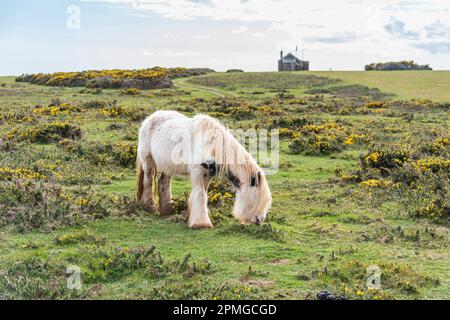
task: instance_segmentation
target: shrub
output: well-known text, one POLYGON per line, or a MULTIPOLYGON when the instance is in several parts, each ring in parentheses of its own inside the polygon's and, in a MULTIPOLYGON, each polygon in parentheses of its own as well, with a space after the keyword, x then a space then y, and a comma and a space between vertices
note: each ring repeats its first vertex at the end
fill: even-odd
MULTIPOLYGON (((208 204, 216 208, 228 205, 230 205, 234 199, 235 195, 235 191, 227 180, 218 178, 211 180, 208 189, 208 204)), ((188 209, 188 205, 189 193, 184 193, 172 201, 172 208, 174 213, 179 214, 185 214, 188 209)), ((217 217, 216 216, 217 220, 221 220, 221 217, 217 217)), ((212 220, 216 217, 211 216, 212 220)), ((213 221, 216 223, 219 221, 213 221)))
MULTIPOLYGON (((173 278, 177 276, 185 279, 195 278, 196 275, 203 275, 201 279, 215 272, 215 268, 207 258, 199 261, 194 261, 189 253, 182 260, 170 260, 165 258, 154 246, 133 248, 98 245, 81 246, 62 261, 51 256, 43 257, 34 254, 30 257, 9 264, 0 270, 0 299, 68 299, 89 297, 101 283, 115 281, 131 274, 136 271, 141 271, 145 277, 152 279, 173 278), (66 267, 72 264, 81 265, 83 284, 82 290, 71 290, 67 288, 67 280, 66 267), (84 290, 85 285, 94 285, 84 290)), ((160 290, 156 287, 154 292, 150 293, 152 298, 165 296, 170 292, 177 297, 192 298, 191 292, 170 289, 160 290)), ((209 297, 217 296, 224 288, 212 290, 209 297)), ((162 284, 167 285, 168 281, 162 284)), ((241 292, 235 290, 231 292, 241 292)))
POLYGON ((43 180, 47 178, 44 174, 31 170, 24 168, 18 168, 12 169, 14 168, 5 167, 7 168, 0 168, 0 181, 11 181, 16 179, 31 180, 43 180))
POLYGON ((221 179, 213 179, 210 184, 208 190, 208 203, 216 206, 220 206, 232 202, 235 196, 235 190, 231 186, 231 185, 227 180, 221 179))
POLYGON ((135 144, 126 143, 122 142, 118 142, 113 145, 111 151, 114 159, 121 165, 125 167, 135 166, 136 162, 137 150, 137 145, 135 144))
POLYGON ((140 94, 140 90, 136 88, 126 88, 121 91, 121 94, 126 95, 138 95, 140 94))
POLYGON ((243 70, 239 69, 230 69, 225 72, 230 73, 240 73, 244 72, 243 70))
POLYGON ((299 154, 303 152, 310 154, 326 154, 342 150, 342 146, 334 136, 326 135, 328 134, 320 135, 315 134, 313 135, 305 136, 298 138, 294 139, 289 146, 289 151, 293 154, 299 154))
POLYGON ((97 88, 128 88, 133 87, 141 89, 147 89, 168 88, 173 86, 171 79, 176 78, 209 73, 214 70, 197 68, 195 69, 175 68, 167 69, 159 67, 155 67, 150 69, 126 70, 94 70, 79 72, 60 72, 52 74, 25 74, 16 78, 15 82, 29 82, 34 84, 52 86, 78 87, 97 88))
POLYGON ((232 233, 241 234, 245 234, 253 237, 257 239, 264 239, 273 241, 284 242, 285 240, 285 235, 283 230, 275 228, 270 223, 266 223, 260 226, 252 224, 250 225, 234 224, 222 230, 222 234, 228 234, 232 233))
POLYGON ((392 182, 388 180, 378 179, 370 179, 359 183, 359 186, 363 188, 377 188, 386 189, 392 186, 392 182))
POLYGON ((270 118, 270 122, 267 126, 271 129, 278 128, 287 128, 293 130, 299 131, 303 126, 311 124, 311 119, 304 117, 299 116, 295 116, 293 117, 279 117, 271 119, 270 118))
POLYGON ((434 173, 442 172, 444 173, 448 173, 450 176, 450 160, 436 159, 429 158, 427 159, 420 159, 413 162, 413 166, 414 166, 423 172, 428 171, 434 173))
POLYGON ((117 164, 124 167, 133 167, 136 162, 137 147, 136 144, 124 142, 108 143, 95 142, 85 143, 84 142, 74 143, 69 140, 63 140, 57 145, 62 148, 63 148, 68 152, 80 158, 85 159, 97 165, 103 165, 109 162, 117 164))
POLYGON ((442 135, 436 135, 435 138, 422 144, 421 149, 422 152, 427 154, 434 155, 442 155, 449 151, 450 147, 449 141, 450 133, 446 133, 448 134, 446 136, 442 135))
POLYGON ((9 123, 30 123, 35 121, 36 120, 34 115, 33 114, 18 112, 13 113, 9 112, 5 113, 0 114, 0 125, 4 122, 9 123))
POLYGON ((450 220, 450 200, 449 196, 450 192, 449 173, 438 172, 437 174, 430 172, 425 172, 416 179, 414 185, 409 187, 404 185, 398 185, 397 189, 403 203, 410 215, 418 217, 423 217, 438 221, 445 221, 447 224, 450 220))
POLYGON ((85 101, 82 105, 82 108, 89 109, 107 109, 116 106, 117 102, 117 100, 91 100, 86 102, 85 101))
POLYGON ((85 278, 88 283, 103 281, 111 281, 122 278, 132 273, 137 270, 143 270, 149 277, 158 279, 173 274, 180 274, 184 277, 191 277, 196 274, 209 274, 214 272, 214 268, 208 260, 199 263, 195 262, 191 262, 191 255, 189 254, 181 261, 178 260, 172 261, 166 259, 158 252, 154 246, 149 247, 141 247, 135 248, 121 247, 104 248, 98 247, 91 250, 84 254, 83 260, 87 260, 87 264, 85 278))
MULTIPOLYGON (((133 109, 128 111, 127 115, 131 121, 140 122, 142 121, 149 116, 149 111, 144 109, 133 109)), ((135 129, 134 132, 137 132, 135 129)))
POLYGON ((66 299, 81 298, 84 292, 79 292, 75 290, 69 290, 67 287, 67 276, 65 272, 67 266, 63 263, 36 255, 31 256, 15 263, 12 263, 0 270, 0 299, 66 299))
POLYGON ((368 102, 366 105, 366 107, 372 109, 383 108, 385 105, 385 103, 380 101, 371 101, 373 102, 368 102))
POLYGON ((32 111, 35 114, 40 115, 44 115, 57 116, 61 114, 69 114, 73 112, 81 112, 82 110, 81 108, 77 107, 74 106, 69 103, 63 102, 65 103, 58 102, 57 106, 56 104, 51 104, 48 106, 35 106, 32 111))
POLYGON ((402 147, 398 148, 392 147, 382 147, 378 149, 372 149, 365 155, 360 158, 362 168, 373 168, 381 170, 385 175, 391 169, 393 169, 403 165, 407 161, 410 159, 410 151, 406 148, 402 147))
POLYGON ((381 91, 377 88, 369 88, 369 87, 357 84, 352 85, 342 85, 325 88, 313 88, 305 91, 305 93, 310 94, 328 94, 332 95, 336 97, 343 97, 356 99, 360 99, 363 97, 367 97, 371 99, 384 99, 393 95, 381 91))
POLYGON ((288 138, 292 139, 293 138, 299 138, 300 136, 301 135, 297 132, 288 128, 280 128, 279 130, 279 134, 280 138, 288 138))
POLYGON ((15 128, 7 133, 6 138, 9 140, 26 141, 43 143, 47 143, 59 141, 64 138, 75 139, 81 138, 82 133, 79 127, 68 124, 68 123, 56 121, 49 124, 46 124, 41 126, 37 126, 22 130, 15 128))
POLYGON ((100 111, 101 114, 108 117, 115 118, 127 116, 129 115, 129 111, 119 106, 110 106, 102 109, 100 111))
POLYGON ((322 282, 322 286, 333 288, 336 293, 347 299, 367 299, 371 300, 386 299, 393 299, 392 290, 398 290, 412 296, 418 296, 422 287, 436 287, 441 283, 438 279, 429 277, 414 270, 409 265, 394 263, 377 263, 381 272, 381 277, 382 289, 372 288, 367 287, 368 270, 370 266, 357 260, 348 260, 339 262, 333 261, 318 270, 314 270, 311 274, 311 278, 315 278, 322 282))
POLYGON ((100 198, 94 197, 93 194, 87 191, 82 191, 78 194, 68 193, 59 186, 48 183, 37 183, 30 181, 13 180, 9 182, 0 183, 0 226, 10 226, 19 232, 23 232, 35 229, 45 230, 52 229, 58 226, 67 225, 77 225, 83 221, 92 220, 108 216, 110 212, 100 198))
POLYGON ((366 65, 365 68, 366 71, 383 71, 404 70, 431 70, 433 69, 428 66, 430 65, 419 65, 413 61, 402 61, 398 62, 375 63, 374 63, 366 65))
POLYGON ((366 136, 362 134, 350 133, 350 130, 346 128, 343 125, 330 121, 317 124, 312 124, 304 125, 299 132, 299 136, 295 137, 289 146, 290 153, 297 154, 304 152, 312 154, 326 154, 342 150, 346 146, 352 145, 358 142, 362 142, 366 140, 366 136))
POLYGON ((53 242, 58 245, 67 245, 83 243, 98 244, 104 244, 106 240, 104 238, 100 238, 97 236, 85 230, 81 230, 83 231, 79 231, 58 236, 53 239, 53 242))

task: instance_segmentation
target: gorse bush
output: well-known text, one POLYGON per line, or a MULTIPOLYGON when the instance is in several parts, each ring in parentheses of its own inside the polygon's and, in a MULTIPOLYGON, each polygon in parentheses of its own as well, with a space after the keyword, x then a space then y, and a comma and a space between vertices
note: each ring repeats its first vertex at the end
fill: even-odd
POLYGON ((34 114, 32 114, 21 112, 17 112, 13 113, 11 112, 7 112, 5 113, 0 113, 0 124, 6 123, 10 124, 15 123, 31 123, 36 121, 36 118, 34 114))
POLYGON ((55 237, 53 240, 54 243, 58 245, 68 245, 85 243, 94 244, 103 244, 107 241, 106 240, 105 238, 101 238, 90 232, 86 230, 81 230, 83 231, 79 231, 55 237))
POLYGON ((450 222, 450 182, 450 176, 449 171, 444 173, 440 172, 436 174, 430 172, 426 172, 419 176, 415 181, 414 187, 407 188, 403 185, 398 185, 398 192, 402 200, 410 215, 420 217, 424 217, 433 220, 450 222))
POLYGON ((16 82, 27 82, 35 84, 51 86, 77 87, 98 88, 128 88, 133 87, 141 89, 146 89, 165 88, 172 87, 172 83, 171 79, 176 78, 204 74, 214 71, 209 69, 196 69, 174 68, 168 69, 157 67, 149 69, 131 70, 97 70, 78 72, 60 72, 52 74, 39 74, 23 75, 16 78, 16 82))
POLYGON ((20 130, 21 129, 15 128, 7 133, 6 138, 9 140, 26 141, 33 142, 46 143, 55 142, 59 141, 64 138, 75 139, 81 138, 82 134, 81 130, 79 127, 63 122, 56 121, 51 123, 20 130))
MULTIPOLYGON (((106 246, 102 243, 81 245, 74 253, 66 255, 65 260, 60 260, 53 257, 45 257, 34 255, 0 269, 0 299, 54 299, 85 298, 90 296, 100 284, 112 282, 123 278, 137 271, 143 272, 149 279, 160 280, 176 276, 180 276, 185 279, 194 279, 198 275, 207 276, 215 272, 215 268, 208 259, 193 262, 192 257, 189 253, 182 260, 170 260, 164 257, 154 246, 132 248, 106 246), (68 265, 78 264, 81 268, 81 278, 83 282, 82 290, 72 290, 67 288, 67 277, 66 270, 68 265)), ((64 234, 61 238, 72 238, 64 234)))
POLYGON ((107 163, 113 163, 125 167, 133 167, 136 163, 137 149, 137 145, 134 143, 125 142, 107 143, 98 142, 90 143, 83 141, 76 143, 70 140, 63 140, 57 145, 60 147, 79 158, 87 160, 96 165, 103 165, 107 163))
POLYGON ((113 118, 124 117, 129 115, 129 110, 126 109, 120 106, 109 106, 111 107, 102 108, 100 111, 101 114, 105 116, 113 118))
POLYGON ((51 104, 48 106, 35 106, 32 111, 34 114, 38 115, 42 115, 57 116, 61 114, 69 114, 75 112, 80 112, 83 110, 79 107, 77 107, 65 102, 61 103, 62 102, 58 102, 58 104, 51 104))
MULTIPOLYGON (((208 189, 208 205, 216 209, 222 207, 229 209, 234 200, 235 196, 235 190, 227 180, 220 178, 216 178, 211 180, 208 189)), ((173 213, 176 214, 186 215, 188 209, 189 193, 183 193, 172 201, 171 205, 173 213)), ((225 219, 224 218, 221 212, 219 216, 214 216, 214 212, 211 212, 211 217, 215 224, 225 219)))
POLYGON ((121 166, 128 167, 134 167, 136 163, 137 151, 137 145, 135 144, 126 143, 122 142, 116 142, 112 147, 111 154, 112 152, 113 157, 121 166))
POLYGON ((352 145, 360 142, 364 142, 368 139, 364 134, 354 133, 351 130, 335 122, 330 121, 319 124, 309 124, 305 125, 299 130, 298 134, 291 134, 294 138, 289 146, 290 153, 298 154, 303 152, 309 154, 325 154, 340 151, 346 146, 352 145))
POLYGON ((367 284, 369 265, 356 260, 348 260, 339 264, 332 262, 320 269, 312 271, 310 278, 316 278, 320 280, 324 286, 332 288, 346 299, 366 299, 370 300, 389 299, 396 298, 391 293, 393 289, 402 291, 409 296, 416 297, 424 287, 435 287, 439 285, 439 280, 422 274, 417 272, 407 265, 395 263, 379 263, 381 281, 382 285, 382 289, 372 288, 368 288, 367 284))
POLYGON ((19 168, 0 167, 0 181, 4 181, 21 180, 43 180, 47 179, 47 177, 44 173, 34 171, 26 168, 22 168, 18 167, 19 168))
POLYGON ((57 185, 49 183, 37 183, 30 181, 13 180, 15 181, 0 183, 0 226, 10 226, 20 232, 28 231, 33 229, 48 230, 63 225, 76 225, 87 220, 93 220, 107 216, 111 213, 109 209, 101 198, 95 197, 88 191, 83 191, 77 195, 66 191, 61 187, 57 185))
POLYGON ((213 273, 215 270, 211 263, 207 259, 200 262, 191 261, 191 255, 187 254, 183 260, 169 260, 163 257, 159 251, 153 246, 132 248, 124 247, 104 247, 98 246, 92 248, 86 252, 82 253, 78 259, 83 259, 79 262, 87 261, 84 276, 85 282, 90 283, 105 282, 118 280, 136 271, 141 270, 149 277, 155 279, 160 279, 175 274, 179 274, 186 278, 190 278, 197 274, 201 274, 205 275, 213 273))
POLYGON ((59 261, 49 260, 39 256, 34 255, 0 270, 0 299, 66 299, 83 297, 81 293, 67 289, 66 265, 59 261))
POLYGON ((208 190, 208 203, 215 206, 218 206, 226 204, 230 204, 234 199, 235 195, 235 191, 231 185, 229 181, 222 179, 213 179, 210 184, 208 190))
POLYGON ((122 89, 121 94, 128 95, 138 95, 140 94, 140 90, 136 88, 127 88, 123 90, 122 89))
POLYGON ((430 155, 441 156, 450 153, 450 145, 449 140, 450 136, 450 132, 445 133, 447 134, 441 133, 434 131, 429 139, 421 144, 421 152, 430 155))
POLYGON ((362 169, 369 168, 379 169, 383 174, 387 174, 388 170, 396 168, 403 165, 407 161, 410 159, 410 152, 408 149, 401 147, 385 147, 378 149, 371 149, 366 155, 362 156, 360 161, 362 169))
POLYGON ((85 109, 99 109, 97 110, 103 109, 107 109, 113 107, 117 105, 117 100, 90 100, 86 102, 85 102, 80 106, 85 109))
POLYGON ((435 220, 450 220, 449 198, 450 190, 449 184, 450 178, 450 161, 447 149, 431 148, 425 144, 415 147, 406 146, 385 145, 371 148, 366 154, 360 156, 360 168, 347 174, 340 170, 336 174, 346 181, 358 182, 361 187, 367 189, 389 189, 398 196, 410 215, 418 217, 425 217, 435 220), (430 157, 429 153, 437 153, 442 157, 430 157))

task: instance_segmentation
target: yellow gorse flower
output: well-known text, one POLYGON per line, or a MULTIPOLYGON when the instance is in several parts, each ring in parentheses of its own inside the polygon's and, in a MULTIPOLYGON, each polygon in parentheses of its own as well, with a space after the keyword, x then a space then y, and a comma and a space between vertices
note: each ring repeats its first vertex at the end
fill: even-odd
POLYGON ((14 179, 35 180, 41 180, 46 179, 48 178, 44 175, 38 172, 33 171, 25 168, 14 168, 16 169, 5 167, 7 168, 0 168, 0 180, 6 181, 10 181, 14 179))

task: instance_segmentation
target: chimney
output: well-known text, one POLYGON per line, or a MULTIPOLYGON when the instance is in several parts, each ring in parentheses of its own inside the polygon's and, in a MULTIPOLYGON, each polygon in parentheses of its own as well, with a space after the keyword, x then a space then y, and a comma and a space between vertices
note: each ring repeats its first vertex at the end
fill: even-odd
POLYGON ((280 59, 284 58, 283 57, 283 52, 281 49, 280 54, 280 59))

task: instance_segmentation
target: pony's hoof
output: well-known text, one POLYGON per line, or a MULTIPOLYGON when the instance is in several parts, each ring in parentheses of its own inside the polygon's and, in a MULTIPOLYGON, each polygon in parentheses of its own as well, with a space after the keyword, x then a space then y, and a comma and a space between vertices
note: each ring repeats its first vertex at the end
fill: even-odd
POLYGON ((155 213, 157 211, 157 207, 153 205, 145 204, 141 204, 142 208, 146 211, 151 213, 155 213))
POLYGON ((212 223, 208 222, 201 222, 199 223, 195 223, 189 226, 190 228, 195 229, 212 228, 213 228, 213 227, 212 223))
POLYGON ((173 209, 170 207, 166 208, 162 208, 158 211, 160 211, 160 215, 163 217, 165 217, 171 215, 173 213, 173 209))

